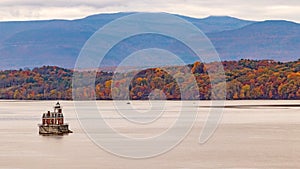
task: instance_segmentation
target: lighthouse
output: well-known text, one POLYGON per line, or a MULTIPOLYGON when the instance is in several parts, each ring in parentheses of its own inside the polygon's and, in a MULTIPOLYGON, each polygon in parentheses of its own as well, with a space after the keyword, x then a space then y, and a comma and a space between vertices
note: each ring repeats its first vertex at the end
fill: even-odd
POLYGON ((54 111, 52 112, 49 111, 45 113, 43 113, 42 118, 42 124, 39 124, 39 134, 61 134, 72 133, 72 132, 69 128, 68 124, 65 124, 64 121, 64 116, 62 110, 62 108, 59 102, 58 101, 54 107, 54 111))

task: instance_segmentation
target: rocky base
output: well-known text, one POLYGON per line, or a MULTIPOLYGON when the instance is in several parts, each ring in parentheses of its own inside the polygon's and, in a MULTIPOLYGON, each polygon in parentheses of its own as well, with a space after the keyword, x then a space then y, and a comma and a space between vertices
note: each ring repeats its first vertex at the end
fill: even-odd
POLYGON ((68 124, 63 124, 65 125, 39 125, 39 134, 44 135, 49 135, 47 134, 54 135, 60 135, 64 134, 73 133, 70 129, 69 131, 68 124))

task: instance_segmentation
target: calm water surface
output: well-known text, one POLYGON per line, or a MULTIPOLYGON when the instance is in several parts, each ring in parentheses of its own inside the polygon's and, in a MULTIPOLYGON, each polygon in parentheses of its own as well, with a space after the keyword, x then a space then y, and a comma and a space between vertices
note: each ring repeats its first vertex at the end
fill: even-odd
MULTIPOLYGON (((104 151, 93 143, 82 130, 76 116, 73 101, 61 101, 65 116, 65 120, 70 126, 74 133, 63 136, 39 136, 37 124, 41 122, 41 114, 47 110, 51 110, 56 101, 9 101, 1 100, 0 105, 0 169, 15 169, 20 168, 24 169, 59 168, 69 169, 78 168, 92 169, 105 168, 198 168, 295 168, 300 168, 300 112, 299 101, 227 101, 222 120, 213 137, 206 144, 198 144, 198 138, 209 110, 207 106, 211 102, 200 102, 201 108, 197 121, 188 136, 177 146, 167 153, 151 158, 138 160, 119 157, 104 151)), ((102 101, 97 104, 104 111, 103 116, 113 128, 130 136, 141 137, 154 135, 165 130, 177 119, 179 102, 167 102, 165 109, 166 113, 152 124, 143 125, 139 128, 118 117, 111 101, 102 101)), ((148 102, 136 101, 131 104, 142 111, 147 110, 148 102)), ((131 149, 135 147, 121 147, 131 149)))

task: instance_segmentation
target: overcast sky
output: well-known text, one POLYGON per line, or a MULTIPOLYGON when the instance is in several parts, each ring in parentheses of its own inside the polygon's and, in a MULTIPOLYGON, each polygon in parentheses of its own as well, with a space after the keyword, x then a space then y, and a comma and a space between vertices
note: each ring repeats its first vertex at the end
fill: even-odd
POLYGON ((194 17, 201 18, 211 15, 228 15, 244 19, 255 20, 281 19, 295 21, 300 23, 300 0, 226 0, 148 0, 48 0, 0 0, 0 21, 25 20, 57 19, 72 19, 81 18, 92 14, 101 13, 125 12, 130 11, 155 12, 166 12, 180 14, 194 17))

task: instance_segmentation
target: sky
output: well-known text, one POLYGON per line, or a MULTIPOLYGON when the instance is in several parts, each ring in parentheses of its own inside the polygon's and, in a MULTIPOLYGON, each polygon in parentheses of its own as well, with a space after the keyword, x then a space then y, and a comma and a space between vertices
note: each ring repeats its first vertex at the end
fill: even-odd
POLYGON ((163 12, 174 13, 198 18, 202 18, 213 15, 216 16, 231 16, 243 19, 260 21, 265 20, 287 20, 300 23, 300 0, 216 0, 51 0, 47 1, 41 0, 0 0, 0 21, 38 20, 57 19, 76 19, 85 17, 89 15, 101 13, 128 12, 163 12))

